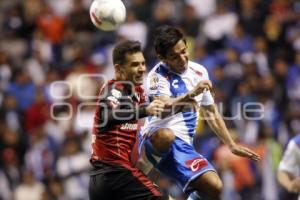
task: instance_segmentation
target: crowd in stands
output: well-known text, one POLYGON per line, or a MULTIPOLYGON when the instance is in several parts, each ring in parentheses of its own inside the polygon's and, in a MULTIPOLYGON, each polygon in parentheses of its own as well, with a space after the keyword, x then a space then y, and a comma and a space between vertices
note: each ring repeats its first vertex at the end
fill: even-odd
MULTIPOLYGON (((7 200, 14 199, 39 200, 44 199, 73 200, 84 200, 88 198, 89 165, 91 133, 96 98, 100 87, 104 81, 113 77, 113 67, 111 59, 111 50, 116 42, 126 39, 139 40, 142 44, 149 70, 157 60, 153 47, 153 36, 155 27, 165 24, 178 26, 186 35, 190 55, 190 59, 205 66, 213 83, 215 99, 235 139, 260 153, 263 159, 258 163, 233 156, 224 145, 220 143, 203 121, 199 121, 198 134, 195 140, 195 147, 214 163, 224 182, 223 200, 283 200, 288 198, 286 193, 277 183, 275 174, 284 149, 289 139, 300 132, 300 1, 294 0, 124 0, 127 10, 127 20, 116 31, 106 32, 96 29, 90 21, 89 6, 92 0, 0 0, 0 173, 0 199, 7 200)), ((177 187, 162 179, 158 181, 176 199, 185 199, 177 187)))

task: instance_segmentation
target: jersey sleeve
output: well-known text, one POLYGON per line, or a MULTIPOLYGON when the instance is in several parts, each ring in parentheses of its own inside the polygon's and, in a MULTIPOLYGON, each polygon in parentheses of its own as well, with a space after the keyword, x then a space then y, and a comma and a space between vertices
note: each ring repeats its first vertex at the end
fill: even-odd
POLYGON ((293 174, 296 172, 297 165, 297 159, 298 161, 297 155, 299 152, 300 151, 294 140, 291 140, 288 145, 285 151, 281 161, 280 160, 279 169, 281 171, 286 171, 293 174))
POLYGON ((207 106, 212 105, 214 104, 214 100, 212 95, 210 91, 206 90, 207 91, 204 91, 199 95, 194 98, 200 107, 201 106, 207 106))
MULTIPOLYGON (((195 97, 195 99, 199 106, 206 106, 213 105, 214 103, 214 99, 211 93, 211 91, 206 90, 202 92, 202 93, 195 97)), ((210 80, 209 77, 207 70, 202 66, 198 66, 201 68, 198 70, 201 70, 201 73, 203 77, 202 81, 203 80, 210 80)))
POLYGON ((157 73, 152 73, 148 75, 147 80, 146 87, 147 93, 149 97, 162 96, 171 96, 170 86, 169 82, 166 77, 164 77, 161 75, 157 73))

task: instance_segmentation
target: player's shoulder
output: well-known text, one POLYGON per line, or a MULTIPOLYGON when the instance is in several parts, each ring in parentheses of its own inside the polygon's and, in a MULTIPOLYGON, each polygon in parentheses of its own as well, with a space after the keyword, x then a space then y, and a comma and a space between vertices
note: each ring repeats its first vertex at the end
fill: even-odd
POLYGON ((165 77, 167 75, 168 71, 168 70, 164 63, 163 62, 159 62, 149 71, 148 76, 148 77, 151 76, 156 75, 160 76, 158 75, 165 77))
POLYGON ((124 90, 124 86, 125 80, 124 82, 120 82, 115 80, 109 80, 106 85, 106 86, 110 92, 110 90, 116 90, 120 91, 124 90))
POLYGON ((189 60, 188 65, 190 68, 198 70, 203 72, 207 72, 206 68, 202 65, 198 63, 191 61, 190 62, 189 60))
POLYGON ((202 65, 198 63, 191 61, 188 62, 189 71, 193 73, 191 74, 196 74, 196 75, 206 79, 209 79, 209 76, 207 71, 205 67, 202 65))
POLYGON ((128 93, 124 91, 128 91, 128 89, 133 87, 133 84, 131 82, 121 81, 109 80, 111 81, 108 81, 104 88, 103 87, 101 94, 99 95, 103 98, 105 98, 109 96, 113 96, 118 99, 122 97, 122 96, 127 94, 128 93))

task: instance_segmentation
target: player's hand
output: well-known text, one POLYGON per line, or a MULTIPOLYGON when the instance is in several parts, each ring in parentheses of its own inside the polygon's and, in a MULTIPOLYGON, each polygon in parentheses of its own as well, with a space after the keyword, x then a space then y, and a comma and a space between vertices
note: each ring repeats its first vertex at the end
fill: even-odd
POLYGON ((253 151, 245 147, 237 145, 232 145, 234 146, 229 147, 232 153, 238 156, 245 157, 249 158, 255 161, 259 161, 261 160, 261 156, 257 154, 253 151))
POLYGON ((298 177, 296 178, 294 178, 291 182, 290 187, 289 185, 288 191, 292 193, 299 193, 300 191, 300 178, 298 177))
POLYGON ((148 115, 161 116, 162 111, 163 112, 165 105, 165 103, 163 101, 159 100, 155 100, 151 102, 146 108, 146 112, 148 115))
POLYGON ((212 86, 212 84, 210 80, 202 80, 204 81, 200 81, 197 85, 190 93, 190 97, 192 98, 198 95, 204 91, 205 90, 211 90, 212 86))

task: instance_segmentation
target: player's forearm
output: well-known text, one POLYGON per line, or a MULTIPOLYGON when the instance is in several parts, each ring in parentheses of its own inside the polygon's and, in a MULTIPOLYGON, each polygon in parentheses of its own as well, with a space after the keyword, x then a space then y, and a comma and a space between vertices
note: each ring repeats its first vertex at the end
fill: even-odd
POLYGON ((183 103, 190 102, 192 98, 191 99, 191 94, 187 93, 188 94, 185 94, 175 98, 172 98, 168 96, 163 96, 153 97, 153 99, 158 99, 170 105, 178 104, 183 103))
POLYGON ((185 94, 176 98, 173 98, 172 101, 173 104, 187 103, 191 101, 192 99, 192 98, 190 93, 186 93, 188 94, 185 94))
POLYGON ((189 92, 189 93, 181 95, 181 96, 174 98, 171 97, 166 95, 160 96, 153 96, 152 98, 153 100, 158 99, 162 101, 167 104, 171 105, 185 103, 191 102, 191 100, 193 100, 192 94, 189 94, 192 92, 189 92))
POLYGON ((235 144, 228 130, 222 117, 217 110, 215 105, 213 105, 206 107, 204 110, 204 114, 205 118, 208 123, 210 127, 222 141, 222 142, 230 147, 234 146, 235 144))
POLYGON ((291 180, 289 176, 286 172, 282 171, 279 171, 277 174, 277 179, 280 185, 286 189, 286 190, 290 192, 291 190, 291 180))
POLYGON ((106 110, 102 110, 101 115, 103 120, 104 119, 106 122, 106 124, 116 125, 117 124, 121 124, 127 121, 136 120, 147 116, 146 109, 146 105, 143 105, 143 106, 127 109, 119 109, 109 110, 111 109, 106 110))
POLYGON ((191 104, 193 100, 193 98, 192 100, 189 94, 185 94, 175 98, 168 97, 170 96, 165 96, 153 97, 154 101, 156 99, 160 100, 165 103, 165 107, 163 113, 162 111, 162 116, 163 118, 170 115, 171 114, 175 114, 179 112, 182 112, 183 108, 191 108, 195 105, 191 104))

